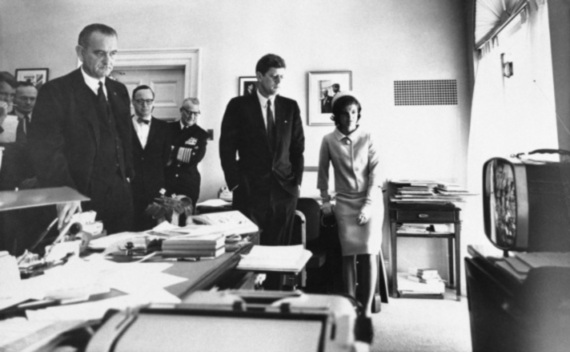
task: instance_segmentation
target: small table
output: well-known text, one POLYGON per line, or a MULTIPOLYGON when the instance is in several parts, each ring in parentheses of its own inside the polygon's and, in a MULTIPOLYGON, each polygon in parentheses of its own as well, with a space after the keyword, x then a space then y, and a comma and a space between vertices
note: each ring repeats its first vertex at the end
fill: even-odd
POLYGON ((449 287, 455 287, 456 291, 456 298, 459 302, 461 293, 460 231, 461 227, 460 214, 461 209, 450 203, 435 204, 427 203, 398 203, 390 202, 389 209, 390 231, 390 255, 392 282, 391 290, 390 292, 392 297, 398 297, 397 266, 397 241, 399 237, 413 238, 448 239, 448 257, 449 279, 449 287), (424 234, 412 233, 397 233, 397 225, 404 223, 448 224, 454 224, 454 231, 447 233, 436 233, 438 232, 424 234))

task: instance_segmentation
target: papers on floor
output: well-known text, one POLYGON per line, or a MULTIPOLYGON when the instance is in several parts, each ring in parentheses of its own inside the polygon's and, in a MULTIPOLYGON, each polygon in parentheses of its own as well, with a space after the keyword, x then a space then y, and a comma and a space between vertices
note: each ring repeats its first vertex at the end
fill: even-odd
POLYGON ((440 277, 437 270, 418 269, 414 269, 407 273, 398 273, 398 293, 402 296, 408 295, 431 296, 431 295, 441 297, 445 291, 445 282, 440 277))
POLYGON ((296 273, 302 270, 311 256, 311 252, 303 248, 303 245, 277 246, 269 246, 255 245, 248 254, 242 256, 237 268, 242 270, 259 271, 292 272, 296 273))

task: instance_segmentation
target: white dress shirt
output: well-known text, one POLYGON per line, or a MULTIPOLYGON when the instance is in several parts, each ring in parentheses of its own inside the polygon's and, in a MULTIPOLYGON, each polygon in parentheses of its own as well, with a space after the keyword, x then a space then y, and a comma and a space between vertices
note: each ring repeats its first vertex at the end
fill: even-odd
POLYGON ((139 117, 137 115, 133 115, 132 120, 134 128, 136 132, 138 138, 143 148, 143 150, 146 146, 148 140, 149 130, 150 132, 151 117, 145 117, 144 119, 149 121, 149 123, 148 124, 141 122, 138 121, 139 117))

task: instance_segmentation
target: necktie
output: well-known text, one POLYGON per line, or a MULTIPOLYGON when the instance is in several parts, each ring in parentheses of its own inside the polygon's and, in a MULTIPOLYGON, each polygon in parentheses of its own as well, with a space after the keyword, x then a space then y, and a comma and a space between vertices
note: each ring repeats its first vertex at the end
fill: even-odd
POLYGON ((99 86, 97 94, 98 103, 107 118, 109 118, 109 106, 105 95, 103 90, 103 86, 102 82, 99 82, 99 86))
POLYGON ((16 132, 16 140, 20 142, 25 142, 26 140, 26 136, 28 127, 29 119, 29 115, 27 114, 20 118, 19 121, 16 132))
POLYGON ((137 120, 139 124, 147 124, 147 126, 150 122, 150 120, 145 119, 141 117, 140 116, 137 120))
POLYGON ((267 116, 267 127, 268 139, 271 149, 275 148, 274 147, 275 141, 275 128, 273 112, 271 108, 271 100, 268 100, 267 103, 266 118, 267 116))

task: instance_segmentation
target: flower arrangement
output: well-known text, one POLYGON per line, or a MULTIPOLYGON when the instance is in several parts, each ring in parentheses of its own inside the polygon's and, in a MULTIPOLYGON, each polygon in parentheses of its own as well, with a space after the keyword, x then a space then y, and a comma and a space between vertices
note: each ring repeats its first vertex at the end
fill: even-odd
POLYGON ((158 222, 168 221, 172 224, 182 226, 186 224, 187 217, 193 215, 193 208, 192 201, 189 197, 182 195, 176 195, 174 194, 169 197, 165 195, 166 191, 163 189, 160 190, 161 196, 155 199, 155 201, 146 208, 145 212, 158 222))

